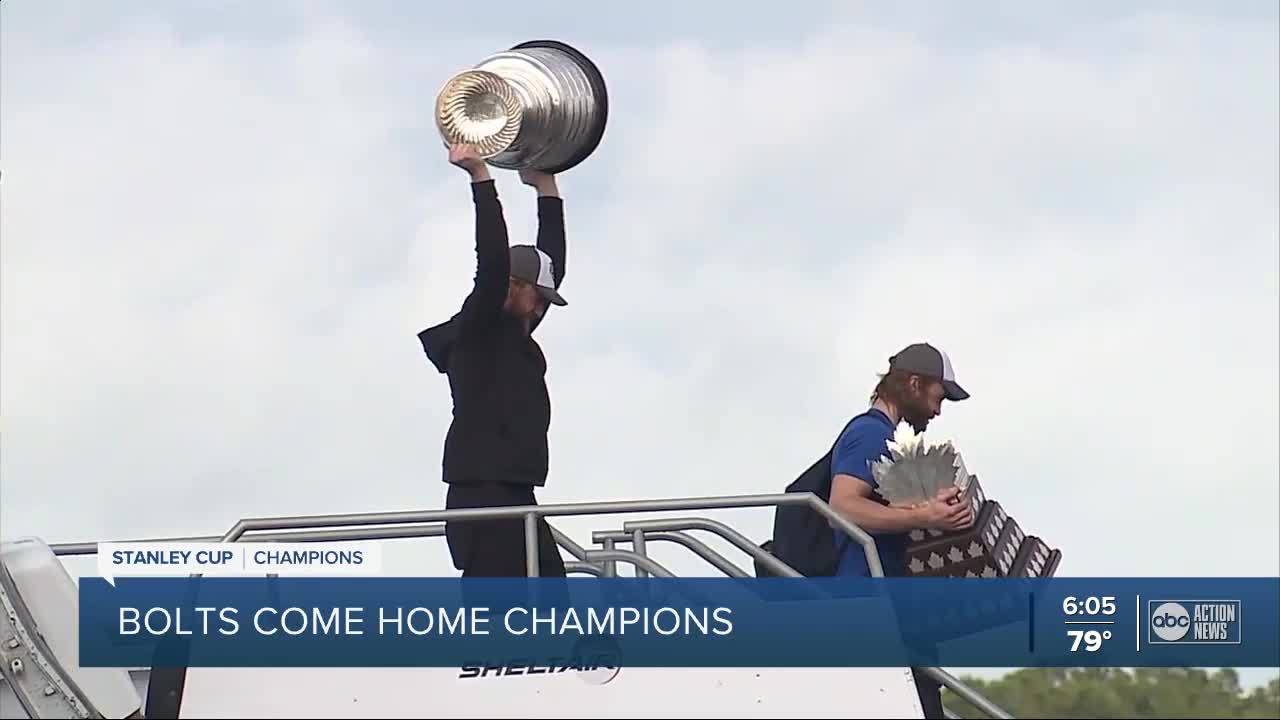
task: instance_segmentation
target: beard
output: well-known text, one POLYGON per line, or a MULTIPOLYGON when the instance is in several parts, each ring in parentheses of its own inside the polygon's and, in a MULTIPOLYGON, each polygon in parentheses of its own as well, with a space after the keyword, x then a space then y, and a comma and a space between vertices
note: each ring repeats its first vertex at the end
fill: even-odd
POLYGON ((917 434, 924 432, 933 416, 932 412, 923 396, 913 396, 901 404, 900 412, 902 419, 908 423, 917 434))

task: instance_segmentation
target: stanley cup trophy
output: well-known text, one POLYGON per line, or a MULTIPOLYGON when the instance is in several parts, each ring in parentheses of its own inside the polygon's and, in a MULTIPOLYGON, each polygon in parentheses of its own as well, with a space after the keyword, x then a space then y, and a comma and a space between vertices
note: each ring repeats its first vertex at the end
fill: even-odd
POLYGON ((608 107, 606 86, 602 73, 585 55, 564 43, 548 40, 525 42, 490 56, 471 68, 453 75, 437 95, 435 114, 437 127, 446 145, 473 144, 489 164, 502 169, 534 169, 553 174, 575 167, 595 151, 603 136, 607 121, 608 107))
POLYGON ((928 444, 905 423, 901 423, 888 447, 890 455, 872 465, 879 494, 891 503, 904 505, 927 501, 943 488, 952 485, 960 488, 959 501, 970 504, 975 520, 968 529, 949 532, 921 529, 911 531, 906 552, 907 572, 914 576, 967 577, 1051 577, 1061 560, 1061 551, 1051 548, 1038 537, 1027 535, 998 502, 987 499, 975 475, 969 473, 959 453, 950 441, 933 445, 928 444))

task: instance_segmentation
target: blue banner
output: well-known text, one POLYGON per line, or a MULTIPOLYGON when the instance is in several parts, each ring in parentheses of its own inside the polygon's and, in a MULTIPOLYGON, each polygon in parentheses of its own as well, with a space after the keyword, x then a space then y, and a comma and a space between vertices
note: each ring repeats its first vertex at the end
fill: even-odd
POLYGON ((609 578, 529 579, 242 577, 118 578, 114 587, 98 577, 80 581, 80 663, 85 666, 492 666, 652 667, 915 666, 984 667, 1085 666, 1280 666, 1280 578, 861 579, 609 578))

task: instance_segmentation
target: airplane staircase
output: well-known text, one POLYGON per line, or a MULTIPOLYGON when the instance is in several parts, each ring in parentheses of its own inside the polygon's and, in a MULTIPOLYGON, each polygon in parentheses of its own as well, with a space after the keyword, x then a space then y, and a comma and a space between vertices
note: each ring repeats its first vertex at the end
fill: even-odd
MULTIPOLYGON (((773 495, 722 496, 511 507, 251 518, 242 519, 221 536, 174 537, 127 542, 324 542, 443 537, 446 520, 524 518, 529 576, 538 575, 537 518, 623 514, 685 512, 807 504, 863 546, 874 576, 883 576, 872 538, 813 494, 788 493, 773 495)), ((594 530, 586 547, 559 530, 552 529, 559 547, 573 559, 565 560, 568 573, 615 577, 621 564, 631 566, 636 577, 673 577, 674 573, 650 556, 649 549, 653 543, 671 543, 685 548, 718 573, 739 578, 755 576, 691 533, 699 530, 716 536, 748 556, 753 566, 784 577, 800 577, 798 573, 747 536, 720 520, 691 516, 625 520, 619 527, 594 530)), ((14 632, 5 634, 3 674, 9 692, 16 694, 28 717, 100 717, 90 693, 77 685, 76 673, 30 630, 35 621, 21 611, 20 594, 6 566, 0 574, 0 596, 14 632), (37 662, 24 665, 19 653, 37 662)), ((182 677, 166 688, 154 677, 146 688, 146 703, 134 717, 178 717, 182 699, 182 677)), ((920 669, 990 718, 1011 718, 1009 714, 941 667, 920 669)), ((58 558, 96 554, 97 542, 51 544, 47 547, 58 558)))

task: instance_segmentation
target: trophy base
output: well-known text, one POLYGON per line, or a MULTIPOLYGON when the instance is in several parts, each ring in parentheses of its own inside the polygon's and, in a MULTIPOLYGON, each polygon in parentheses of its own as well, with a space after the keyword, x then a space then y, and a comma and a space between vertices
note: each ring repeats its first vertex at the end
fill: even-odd
POLYGON ((1015 560, 1009 576, 1026 578, 1053 577, 1062 558, 1061 550, 1051 548, 1041 539, 1035 536, 1029 536, 1022 545, 1015 560))
MULTIPOLYGON (((592 115, 583 143, 577 151, 561 162, 537 169, 550 174, 558 174, 573 168, 581 163, 595 151, 603 139, 608 117, 608 102, 606 82, 602 73, 594 63, 578 50, 563 42, 552 40, 533 40, 514 45, 511 50, 518 50, 540 48, 555 50, 571 58, 583 72, 591 88, 596 104, 596 110, 592 115)), ((507 168, 502 163, 490 161, 494 166, 507 168)))
POLYGON ((986 500, 973 525, 962 531, 943 533, 916 530, 908 534, 909 544, 906 550, 907 571, 910 576, 930 577, 987 578, 1052 577, 1061 559, 1061 552, 1051 548, 1036 536, 1027 535, 1013 518, 996 501, 986 500))

